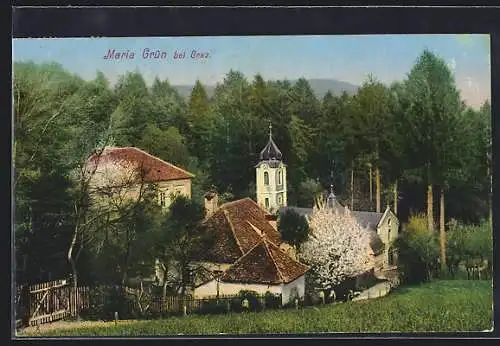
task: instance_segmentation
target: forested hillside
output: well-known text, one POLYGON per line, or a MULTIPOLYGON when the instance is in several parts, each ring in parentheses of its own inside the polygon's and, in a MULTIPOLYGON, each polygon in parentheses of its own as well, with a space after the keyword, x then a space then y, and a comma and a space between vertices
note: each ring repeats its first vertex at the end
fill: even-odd
POLYGON ((316 195, 328 188, 331 183, 342 202, 357 210, 383 210, 388 203, 404 222, 411 213, 424 212, 438 225, 441 201, 446 208, 445 217, 472 223, 488 217, 490 212, 491 141, 490 106, 487 102, 478 110, 467 107, 461 98, 452 75, 445 62, 430 52, 424 51, 404 80, 386 86, 370 75, 357 92, 334 95, 329 92, 319 99, 305 78, 295 81, 265 81, 261 75, 247 76, 231 69, 209 96, 201 83, 197 81, 188 98, 183 98, 167 79, 155 79, 150 87, 139 71, 129 71, 112 87, 101 72, 93 81, 86 81, 56 63, 38 65, 31 62, 15 62, 14 67, 14 105, 15 139, 13 151, 15 199, 15 229, 17 254, 29 254, 18 258, 17 265, 27 267, 28 276, 45 278, 47 271, 54 276, 67 270, 67 250, 75 224, 75 187, 71 174, 99 145, 135 146, 194 173, 193 198, 200 200, 207 189, 214 185, 226 200, 248 196, 255 198, 255 165, 260 151, 267 142, 269 121, 273 126, 273 136, 288 167, 288 204, 310 207, 316 195))

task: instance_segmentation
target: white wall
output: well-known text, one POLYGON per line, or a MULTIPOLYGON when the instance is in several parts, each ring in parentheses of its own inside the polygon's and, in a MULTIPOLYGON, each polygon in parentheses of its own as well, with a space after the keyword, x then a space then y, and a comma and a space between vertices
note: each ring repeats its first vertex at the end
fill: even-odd
POLYGON ((163 181, 157 183, 158 189, 158 201, 160 204, 160 193, 163 192, 165 193, 165 204, 162 209, 168 209, 168 208, 172 202, 171 194, 180 194, 185 196, 191 199, 191 179, 178 179, 180 180, 163 181))
POLYGON ((217 295, 217 284, 216 280, 212 280, 198 287, 194 288, 193 293, 194 298, 202 298, 208 296, 213 296, 217 295))
POLYGON ((289 303, 290 295, 292 292, 293 288, 296 288, 299 296, 299 298, 303 298, 305 294, 305 275, 302 275, 302 276, 291 282, 287 284, 284 284, 282 288, 282 300, 283 304, 289 303))
POLYGON ((389 263, 389 249, 391 245, 398 236, 399 221, 392 212, 387 212, 387 213, 381 224, 378 227, 377 232, 384 244, 385 245, 383 262, 386 267, 389 263))
POLYGON ((277 202, 277 195, 282 194, 283 198, 282 205, 287 206, 287 181, 286 166, 282 163, 276 168, 272 168, 263 161, 256 169, 256 192, 257 202, 261 207, 265 208, 265 199, 269 198, 269 209, 276 209, 280 207, 277 202), (282 170, 282 185, 278 186, 277 185, 278 170, 282 170), (268 172, 269 176, 269 185, 264 185, 264 172, 268 172))
MULTIPOLYGON (((219 295, 236 295, 242 290, 248 290, 255 291, 260 294, 264 294, 268 291, 272 293, 278 294, 282 293, 282 285, 249 284, 219 282, 219 295)), ((205 296, 213 296, 217 295, 217 284, 216 280, 212 280, 194 289, 194 296, 197 298, 201 298, 205 296)))

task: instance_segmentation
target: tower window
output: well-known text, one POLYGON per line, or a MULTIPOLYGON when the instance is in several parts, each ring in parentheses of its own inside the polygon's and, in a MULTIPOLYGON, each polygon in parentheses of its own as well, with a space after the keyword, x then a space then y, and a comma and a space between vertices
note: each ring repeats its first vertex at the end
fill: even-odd
POLYGON ((279 195, 278 196, 278 203, 281 207, 283 203, 283 199, 281 194, 279 195))
POLYGON ((264 183, 265 185, 269 185, 269 176, 268 172, 264 172, 264 183))
POLYGON ((282 185, 282 172, 281 169, 278 173, 278 185, 282 185))
POLYGON ((269 198, 265 198, 265 207, 268 208, 269 208, 269 198))

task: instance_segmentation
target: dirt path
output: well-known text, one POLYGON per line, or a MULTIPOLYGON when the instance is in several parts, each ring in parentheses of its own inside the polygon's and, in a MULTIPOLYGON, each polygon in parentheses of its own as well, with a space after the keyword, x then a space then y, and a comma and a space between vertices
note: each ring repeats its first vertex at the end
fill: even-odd
MULTIPOLYGON (((107 322, 101 321, 57 321, 57 322, 42 324, 37 327, 35 326, 31 326, 23 329, 16 332, 16 336, 20 337, 27 336, 39 336, 44 333, 51 330, 60 329, 73 329, 78 328, 101 327, 111 327, 115 325, 114 321, 107 322)), ((125 321, 118 321, 118 325, 128 324, 138 322, 134 320, 129 320, 125 321)))

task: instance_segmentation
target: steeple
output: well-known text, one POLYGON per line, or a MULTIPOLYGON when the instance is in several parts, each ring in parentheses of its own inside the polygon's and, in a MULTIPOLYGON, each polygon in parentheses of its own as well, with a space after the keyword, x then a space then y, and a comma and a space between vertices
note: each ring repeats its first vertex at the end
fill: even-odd
POLYGON ((273 140, 272 135, 272 124, 270 121, 269 126, 269 139, 267 144, 261 152, 259 157, 260 161, 264 161, 275 160, 281 161, 282 159, 282 154, 281 152, 273 140))
POLYGON ((333 183, 334 178, 333 167, 334 162, 332 159, 332 169, 330 173, 330 188, 329 193, 326 200, 326 206, 333 209, 337 208, 341 205, 337 202, 336 197, 334 192, 333 183))
POLYGON ((287 182, 286 165, 282 160, 282 154, 272 138, 272 125, 270 121, 269 126, 269 138, 266 145, 259 155, 259 162, 255 165, 256 173, 256 195, 258 204, 267 211, 272 214, 282 207, 287 205, 287 182))

